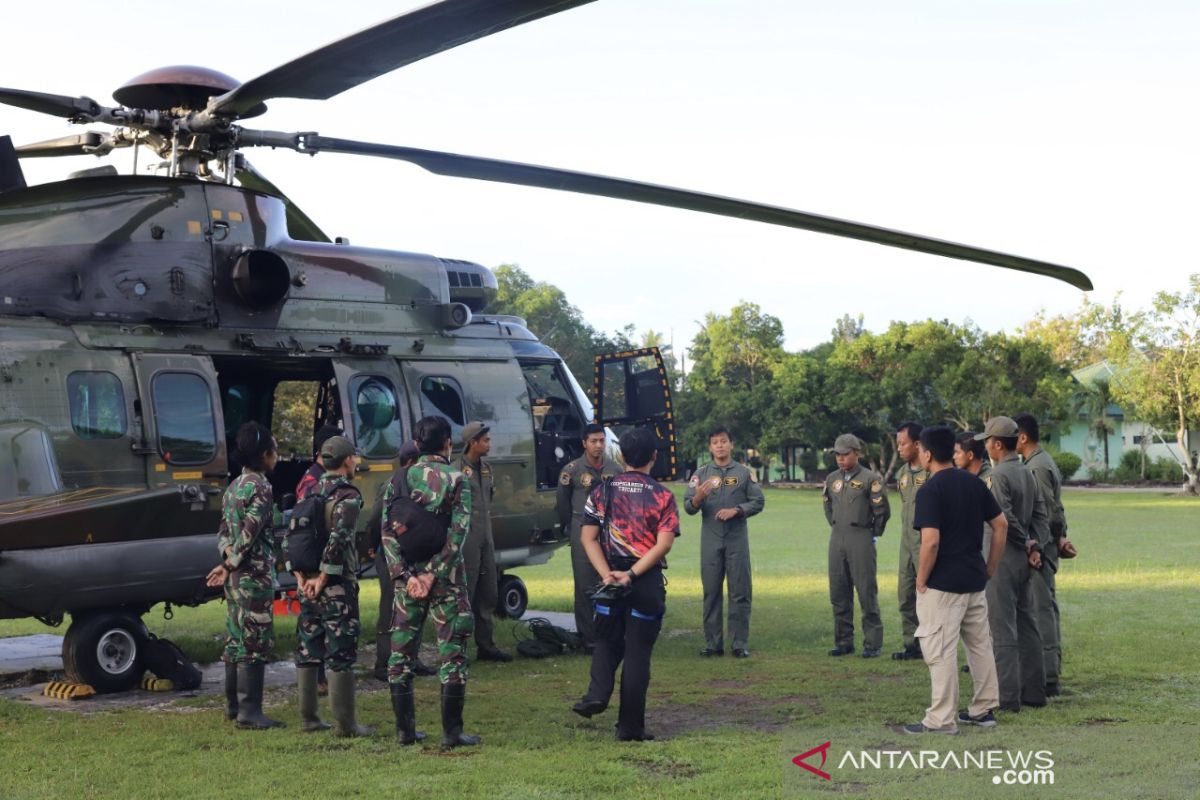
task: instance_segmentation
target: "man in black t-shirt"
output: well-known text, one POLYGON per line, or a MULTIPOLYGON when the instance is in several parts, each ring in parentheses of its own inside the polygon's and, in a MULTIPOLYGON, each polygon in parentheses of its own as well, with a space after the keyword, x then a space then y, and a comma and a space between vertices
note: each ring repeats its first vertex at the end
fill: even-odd
POLYGON ((971 473, 952 467, 955 439, 949 427, 939 426, 924 429, 920 435, 919 455, 922 466, 932 475, 917 496, 913 526, 922 533, 916 581, 918 629, 915 634, 931 675, 932 701, 922 721, 904 726, 905 733, 958 733, 958 723, 990 727, 996 724, 992 710, 999 705, 999 690, 984 588, 1001 562, 1008 520, 985 484, 971 473), (962 638, 975 690, 968 709, 955 716, 958 699, 957 643, 962 638), (984 521, 993 528, 992 545, 986 564, 981 553, 984 521))

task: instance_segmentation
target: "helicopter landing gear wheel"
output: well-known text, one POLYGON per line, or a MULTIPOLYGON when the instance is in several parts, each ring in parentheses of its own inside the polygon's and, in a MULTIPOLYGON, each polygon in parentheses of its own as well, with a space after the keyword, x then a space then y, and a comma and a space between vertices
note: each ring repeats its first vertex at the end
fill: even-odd
POLYGON ((136 686, 144 672, 144 647, 146 640, 145 628, 139 617, 127 612, 113 611, 95 611, 82 616, 75 617, 64 638, 62 655, 66 674, 69 680, 89 685, 98 693, 109 693, 125 691, 136 686))
POLYGON ((498 588, 498 604, 497 611, 501 616, 513 619, 520 619, 524 614, 528 605, 528 593, 524 583, 519 577, 509 574, 504 574, 500 576, 498 588))

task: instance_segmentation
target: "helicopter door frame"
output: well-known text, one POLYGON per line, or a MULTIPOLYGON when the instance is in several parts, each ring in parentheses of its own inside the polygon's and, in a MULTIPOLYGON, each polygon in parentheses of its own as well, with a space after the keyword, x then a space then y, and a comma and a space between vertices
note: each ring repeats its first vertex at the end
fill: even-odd
POLYGON ((358 472, 379 473, 393 473, 395 466, 395 456, 400 446, 412 437, 409 402, 404 390, 403 376, 395 360, 390 358, 333 357, 331 362, 341 404, 343 433, 359 448, 362 459, 358 472), (367 420, 365 414, 378 415, 379 407, 360 406, 357 395, 366 391, 379 400, 390 400, 393 406, 392 417, 380 428, 381 419, 367 420))
POLYGON ((658 457, 651 475, 661 481, 675 480, 678 473, 677 449, 672 390, 664 362, 658 347, 647 348, 597 355, 594 360, 593 396, 598 424, 615 428, 618 436, 631 428, 649 428, 659 439, 658 457))
MULTIPOLYGON (((140 430, 133 450, 146 458, 146 480, 150 489, 174 485, 208 485, 209 494, 222 491, 229 477, 229 464, 224 432, 223 415, 217 374, 209 356, 134 352, 131 356, 138 398, 135 408, 140 430), (212 455, 207 460, 175 459, 161 450, 159 408, 156 404, 156 379, 165 374, 194 376, 203 381, 208 390, 213 442, 212 455)), ((178 407, 173 406, 169 412, 179 412, 178 407)))

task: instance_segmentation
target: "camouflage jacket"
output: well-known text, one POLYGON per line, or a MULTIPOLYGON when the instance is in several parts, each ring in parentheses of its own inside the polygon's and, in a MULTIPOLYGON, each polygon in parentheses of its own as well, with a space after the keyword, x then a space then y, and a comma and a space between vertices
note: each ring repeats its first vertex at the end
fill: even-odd
MULTIPOLYGON (((329 538, 322 556, 321 571, 331 576, 338 576, 347 581, 356 581, 359 562, 356 539, 356 526, 363 502, 360 491, 343 475, 326 472, 308 491, 309 495, 322 494, 326 496, 326 510, 325 519, 329 533, 329 538)), ((283 548, 286 556, 288 542, 285 536, 283 548)), ((287 570, 291 573, 292 567, 289 560, 287 570)))
POLYGON ((417 463, 408 469, 406 476, 412 499, 429 511, 435 513, 446 508, 450 509, 450 525, 445 546, 442 551, 423 564, 407 564, 402 555, 398 537, 404 533, 395 529, 389 518, 388 509, 395 492, 395 482, 386 484, 382 500, 381 535, 383 553, 393 580, 406 581, 409 576, 430 572, 437 582, 447 582, 465 585, 466 579, 463 563, 462 547, 471 523, 472 496, 469 483, 463 474, 452 467, 446 459, 439 455, 422 455, 417 463))
POLYGON ((257 572, 270 572, 274 570, 276 554, 275 543, 272 533, 273 509, 273 492, 270 481, 261 473, 244 468, 242 472, 226 489, 222 502, 222 516, 218 536, 218 547, 225 566, 230 570, 247 569, 257 572))

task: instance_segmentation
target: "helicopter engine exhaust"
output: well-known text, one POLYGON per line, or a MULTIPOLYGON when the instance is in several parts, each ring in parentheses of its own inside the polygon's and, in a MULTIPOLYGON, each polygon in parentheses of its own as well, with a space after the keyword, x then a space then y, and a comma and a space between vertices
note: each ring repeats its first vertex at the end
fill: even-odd
POLYGON ((287 294, 291 280, 290 270, 284 260, 274 253, 263 250, 247 250, 239 255, 231 271, 231 277, 236 293, 245 304, 253 309, 260 310, 272 307, 284 299, 287 294))
POLYGON ((442 317, 441 321, 444 328, 455 329, 463 327, 471 323, 472 317, 472 311, 466 304, 457 302, 452 302, 442 306, 442 317))

